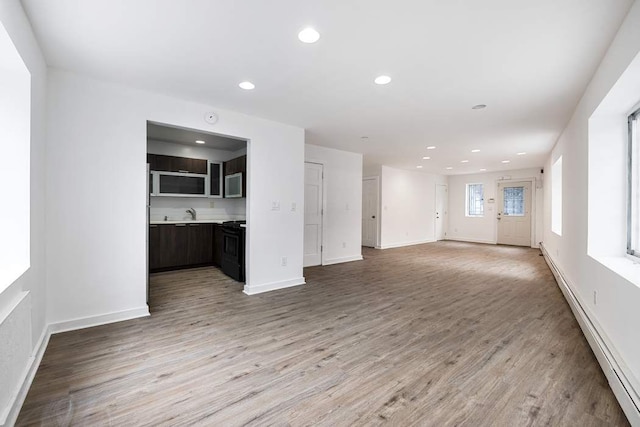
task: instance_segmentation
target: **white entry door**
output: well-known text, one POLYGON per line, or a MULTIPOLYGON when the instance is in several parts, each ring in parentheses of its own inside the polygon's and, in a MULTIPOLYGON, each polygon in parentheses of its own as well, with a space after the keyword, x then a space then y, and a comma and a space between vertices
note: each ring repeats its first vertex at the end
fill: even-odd
POLYGON ((304 267, 319 265, 322 263, 322 216, 323 212, 322 208, 323 192, 323 165, 314 163, 305 163, 305 195, 304 216, 305 220, 304 227, 304 258, 303 263, 304 267))
POLYGON ((444 240, 446 236, 447 218, 448 194, 448 190, 447 185, 438 184, 436 187, 436 200, 435 223, 435 234, 436 240, 444 240))
POLYGON ((363 179, 363 190, 362 229, 362 246, 373 247, 377 246, 378 214, 378 187, 379 179, 375 177, 373 178, 367 178, 363 179))
POLYGON ((498 183, 497 218, 498 226, 497 243, 501 244, 521 246, 531 246, 531 182, 509 182, 509 183, 498 183))

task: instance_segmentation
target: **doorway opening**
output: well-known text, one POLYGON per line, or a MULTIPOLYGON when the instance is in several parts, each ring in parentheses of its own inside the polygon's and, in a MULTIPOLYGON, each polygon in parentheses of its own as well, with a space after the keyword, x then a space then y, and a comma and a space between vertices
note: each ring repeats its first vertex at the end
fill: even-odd
POLYGON ((147 122, 147 302, 149 303, 150 286, 156 283, 162 286, 165 295, 171 294, 171 298, 188 298, 188 290, 183 288, 197 283, 201 286, 224 288, 241 292, 246 273, 247 187, 248 170, 247 165, 248 140, 153 122, 147 122))

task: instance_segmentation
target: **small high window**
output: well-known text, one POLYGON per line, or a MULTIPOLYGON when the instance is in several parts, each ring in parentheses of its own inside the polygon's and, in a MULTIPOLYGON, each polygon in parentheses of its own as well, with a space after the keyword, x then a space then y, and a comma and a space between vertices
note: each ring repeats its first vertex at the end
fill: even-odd
POLYGON ((562 156, 560 156, 552 166, 551 181, 551 228, 552 232, 560 236, 562 235, 562 204, 563 200, 562 191, 562 156))
POLYGON ((628 192, 627 215, 627 253, 640 258, 640 141, 638 136, 640 116, 640 108, 628 117, 629 144, 628 149, 628 192))
POLYGON ((483 184, 466 184, 466 216, 471 217, 480 217, 484 216, 484 203, 483 188, 483 184))

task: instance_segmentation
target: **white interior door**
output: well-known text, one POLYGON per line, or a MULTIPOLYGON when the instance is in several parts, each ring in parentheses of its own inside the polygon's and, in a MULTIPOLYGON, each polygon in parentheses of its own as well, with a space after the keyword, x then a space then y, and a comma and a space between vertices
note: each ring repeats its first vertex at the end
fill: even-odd
POLYGON ((501 244, 521 246, 531 246, 531 182, 509 182, 509 183, 498 183, 497 218, 497 243, 501 244))
POLYGON ((448 190, 447 185, 438 184, 436 187, 436 195, 435 218, 435 234, 436 240, 444 240, 446 236, 448 200, 448 190))
POLYGON ((378 195, 379 193, 378 188, 379 182, 377 177, 363 179, 363 190, 362 229, 362 246, 373 247, 377 246, 378 216, 378 195))
POLYGON ((322 217, 323 211, 322 207, 323 193, 323 165, 314 163, 305 163, 305 195, 304 216, 305 220, 304 227, 304 258, 303 263, 304 267, 319 265, 322 263, 322 217))

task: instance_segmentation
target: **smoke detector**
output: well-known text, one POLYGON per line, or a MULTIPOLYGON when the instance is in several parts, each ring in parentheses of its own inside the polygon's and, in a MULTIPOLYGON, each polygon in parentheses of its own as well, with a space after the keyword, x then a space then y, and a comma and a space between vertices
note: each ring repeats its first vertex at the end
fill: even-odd
POLYGON ((207 112, 204 117, 205 121, 210 124, 215 124, 218 122, 219 118, 217 114, 213 112, 207 112))

